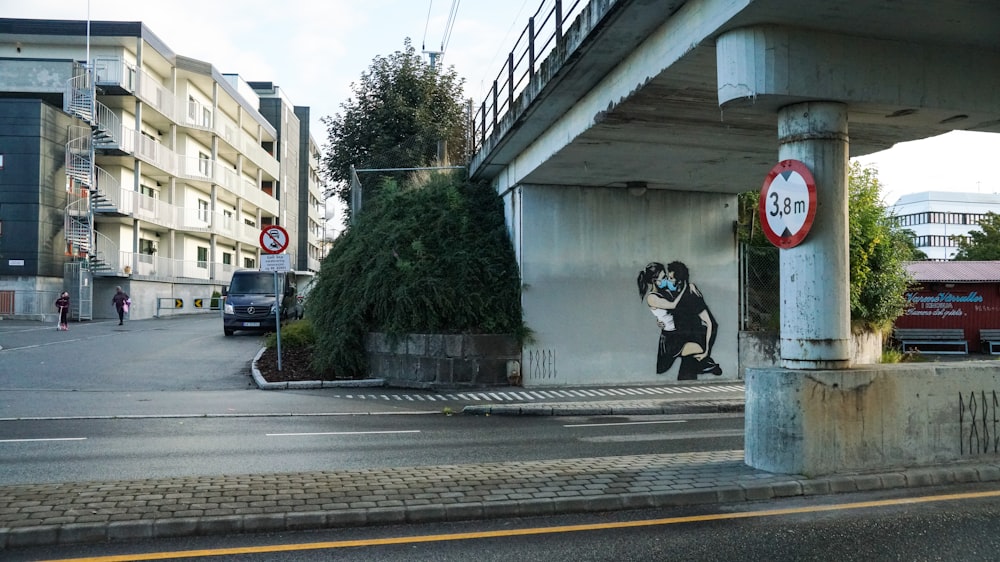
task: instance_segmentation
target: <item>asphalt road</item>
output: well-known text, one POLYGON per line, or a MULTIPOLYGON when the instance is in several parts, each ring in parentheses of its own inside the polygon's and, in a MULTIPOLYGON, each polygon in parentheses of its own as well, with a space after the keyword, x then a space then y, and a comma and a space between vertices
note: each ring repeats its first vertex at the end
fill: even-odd
POLYGON ((248 364, 261 345, 259 336, 223 336, 220 319, 214 315, 137 321, 119 327, 116 322, 74 323, 68 333, 35 323, 0 323, 0 362, 5 370, 0 377, 0 484, 19 484, 394 467, 595 457, 638 454, 742 449, 742 415, 604 416, 585 418, 444 415, 446 403, 380 399, 382 394, 408 394, 398 390, 335 389, 262 391, 253 383, 248 364))

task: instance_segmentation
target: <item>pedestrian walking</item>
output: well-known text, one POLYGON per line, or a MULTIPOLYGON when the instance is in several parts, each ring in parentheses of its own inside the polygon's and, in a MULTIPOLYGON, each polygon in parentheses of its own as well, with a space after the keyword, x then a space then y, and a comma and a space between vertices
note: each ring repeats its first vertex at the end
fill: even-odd
POLYGON ((128 311, 131 301, 129 295, 122 290, 121 286, 117 286, 115 295, 113 297, 112 302, 116 309, 119 320, 119 325, 123 325, 124 314, 128 311))
POLYGON ((68 331, 68 313, 70 306, 70 300, 68 292, 64 291, 55 302, 55 305, 59 311, 59 322, 57 330, 64 331, 68 331))

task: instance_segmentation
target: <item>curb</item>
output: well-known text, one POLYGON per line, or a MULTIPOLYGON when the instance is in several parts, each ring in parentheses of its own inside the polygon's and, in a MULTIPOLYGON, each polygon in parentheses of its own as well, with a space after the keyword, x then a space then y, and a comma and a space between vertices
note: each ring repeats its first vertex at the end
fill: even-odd
POLYGON ((337 388, 356 388, 379 387, 385 386, 385 379, 341 380, 333 380, 291 381, 272 383, 265 380, 257 366, 258 361, 267 348, 262 346, 253 359, 251 365, 251 374, 259 390, 308 389, 337 388))

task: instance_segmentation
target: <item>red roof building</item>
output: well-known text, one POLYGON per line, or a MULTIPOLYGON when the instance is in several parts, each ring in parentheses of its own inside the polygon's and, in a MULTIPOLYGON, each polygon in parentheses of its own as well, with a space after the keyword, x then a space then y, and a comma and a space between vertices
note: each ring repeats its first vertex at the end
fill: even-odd
POLYGON ((986 351, 981 344, 980 329, 1000 329, 1000 261, 920 261, 907 263, 906 268, 915 280, 905 294, 911 306, 895 323, 895 328, 929 328, 936 329, 963 328, 970 352, 986 351))

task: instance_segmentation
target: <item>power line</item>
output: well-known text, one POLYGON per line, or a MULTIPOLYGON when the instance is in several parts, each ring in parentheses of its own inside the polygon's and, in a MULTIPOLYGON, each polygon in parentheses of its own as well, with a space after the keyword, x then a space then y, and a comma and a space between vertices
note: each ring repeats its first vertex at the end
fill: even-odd
POLYGON ((430 0, 429 5, 428 12, 425 24, 425 29, 421 47, 423 51, 426 50, 426 40, 427 32, 429 25, 433 4, 433 0, 430 0))

